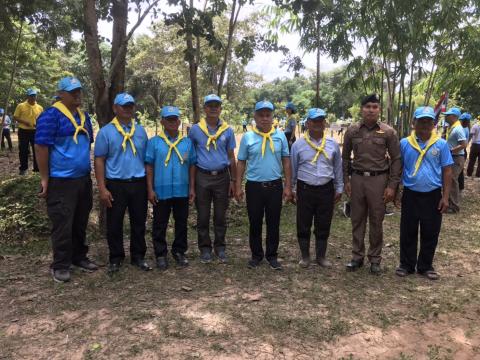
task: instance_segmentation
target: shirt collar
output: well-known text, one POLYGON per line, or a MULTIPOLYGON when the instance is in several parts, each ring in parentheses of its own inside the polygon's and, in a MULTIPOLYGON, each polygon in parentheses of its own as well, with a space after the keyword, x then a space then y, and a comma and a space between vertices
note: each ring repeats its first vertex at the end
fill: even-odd
POLYGON ((362 120, 360 124, 360 127, 364 126, 365 127, 369 130, 371 130, 377 127, 380 128, 380 121, 377 121, 372 127, 368 127, 363 120, 362 120))

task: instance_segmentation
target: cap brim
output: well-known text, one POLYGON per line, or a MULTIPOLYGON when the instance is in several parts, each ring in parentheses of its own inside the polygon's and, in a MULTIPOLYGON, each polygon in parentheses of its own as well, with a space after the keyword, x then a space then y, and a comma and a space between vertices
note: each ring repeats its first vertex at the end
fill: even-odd
POLYGON ((320 115, 322 116, 318 116, 313 118, 308 118, 307 120, 317 121, 321 120, 325 120, 326 118, 326 116, 324 115, 320 115))
POLYGON ((135 105, 135 102, 129 101, 125 102, 123 102, 115 104, 118 105, 123 106, 131 104, 129 105, 135 105))
POLYGON ((204 102, 204 106, 205 105, 209 103, 215 102, 221 104, 222 104, 222 101, 221 100, 213 99, 211 100, 207 100, 209 101, 204 102))
POLYGON ((70 92, 78 89, 82 89, 82 87, 80 86, 72 86, 74 87, 69 87, 58 91, 63 91, 70 92))
POLYGON ((428 119, 435 120, 435 117, 434 117, 430 115, 422 115, 420 116, 415 118, 416 120, 423 119, 428 119))

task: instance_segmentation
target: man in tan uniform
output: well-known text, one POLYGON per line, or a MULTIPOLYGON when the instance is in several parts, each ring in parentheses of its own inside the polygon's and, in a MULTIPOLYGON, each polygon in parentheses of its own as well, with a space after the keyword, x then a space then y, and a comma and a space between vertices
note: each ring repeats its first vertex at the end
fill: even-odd
POLYGON ((381 270, 380 266, 383 241, 383 223, 385 212, 385 205, 394 200, 396 191, 401 175, 401 160, 399 142, 397 135, 394 129, 387 125, 379 122, 380 109, 380 98, 376 93, 364 98, 361 103, 361 110, 362 120, 358 123, 351 125, 345 133, 342 156, 345 192, 351 199, 351 215, 353 243, 352 260, 346 265, 348 271, 354 271, 363 266, 365 251, 364 237, 365 236, 367 217, 369 221, 369 243, 368 258, 371 264, 370 271, 374 274, 379 274, 381 270), (353 159, 350 158, 353 150, 353 159))

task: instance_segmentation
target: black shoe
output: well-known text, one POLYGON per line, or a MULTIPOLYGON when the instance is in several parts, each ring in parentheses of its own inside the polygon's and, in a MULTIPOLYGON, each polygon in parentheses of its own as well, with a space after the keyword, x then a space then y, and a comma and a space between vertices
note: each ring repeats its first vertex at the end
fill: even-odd
POLYGON ((269 266, 270 264, 271 269, 276 270, 282 270, 283 268, 281 264, 282 263, 279 263, 277 259, 270 259, 269 261, 268 259, 269 266))
POLYGON ((217 257, 220 263, 225 264, 227 262, 227 258, 224 250, 219 250, 216 254, 217 257))
POLYGON ((56 269, 58 270, 51 269, 51 274, 54 281, 57 282, 62 283, 69 282, 71 277, 70 276, 70 271, 66 269, 56 269))
POLYGON ((200 258, 200 262, 204 264, 207 264, 212 262, 212 254, 210 250, 208 249, 204 249, 206 250, 202 250, 200 258))
POLYGON ((137 267, 141 270, 144 271, 148 271, 152 270, 152 269, 144 259, 138 259, 140 260, 135 260, 131 262, 131 264, 137 267))
POLYGON ((363 260, 353 260, 353 258, 348 264, 347 262, 346 267, 347 271, 355 271, 363 266, 363 260))
POLYGON ((156 258, 156 265, 158 269, 163 271, 167 269, 168 267, 168 261, 166 257, 164 256, 160 256, 156 258))
POLYGON ((250 259, 247 264, 248 268, 253 269, 254 269, 260 266, 261 262, 261 260, 254 259, 250 259))
POLYGON ((370 273, 371 273, 375 275, 379 275, 381 272, 381 267, 379 263, 371 263, 370 269, 370 273))
POLYGON ((20 170, 19 173, 20 176, 25 176, 27 174, 27 170, 20 170))
POLYGON ((110 262, 108 269, 108 273, 112 274, 113 273, 119 272, 121 267, 121 263, 117 262, 112 262, 111 264, 110 262))
POLYGON ((185 254, 178 253, 174 253, 173 256, 176 262, 177 266, 181 267, 185 267, 189 266, 189 262, 188 261, 184 255, 185 254))
POLYGON ((98 270, 98 266, 93 262, 87 258, 78 262, 73 263, 74 266, 82 271, 87 272, 93 272, 97 270, 98 270))

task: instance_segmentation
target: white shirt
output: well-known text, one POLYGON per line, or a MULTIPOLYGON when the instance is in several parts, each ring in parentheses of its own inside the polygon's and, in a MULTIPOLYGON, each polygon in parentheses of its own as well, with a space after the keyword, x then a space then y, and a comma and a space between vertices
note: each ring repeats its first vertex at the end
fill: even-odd
POLYGON ((471 131, 470 136, 471 134, 471 139, 472 143, 480 144, 480 124, 478 123, 477 123, 472 127, 471 131))
MULTIPOLYGON (((5 118, 3 128, 8 130, 10 128, 11 120, 9 116, 7 115, 5 115, 5 118)), ((1 121, 1 117, 2 119, 3 115, 0 115, 0 123, 1 121)))

